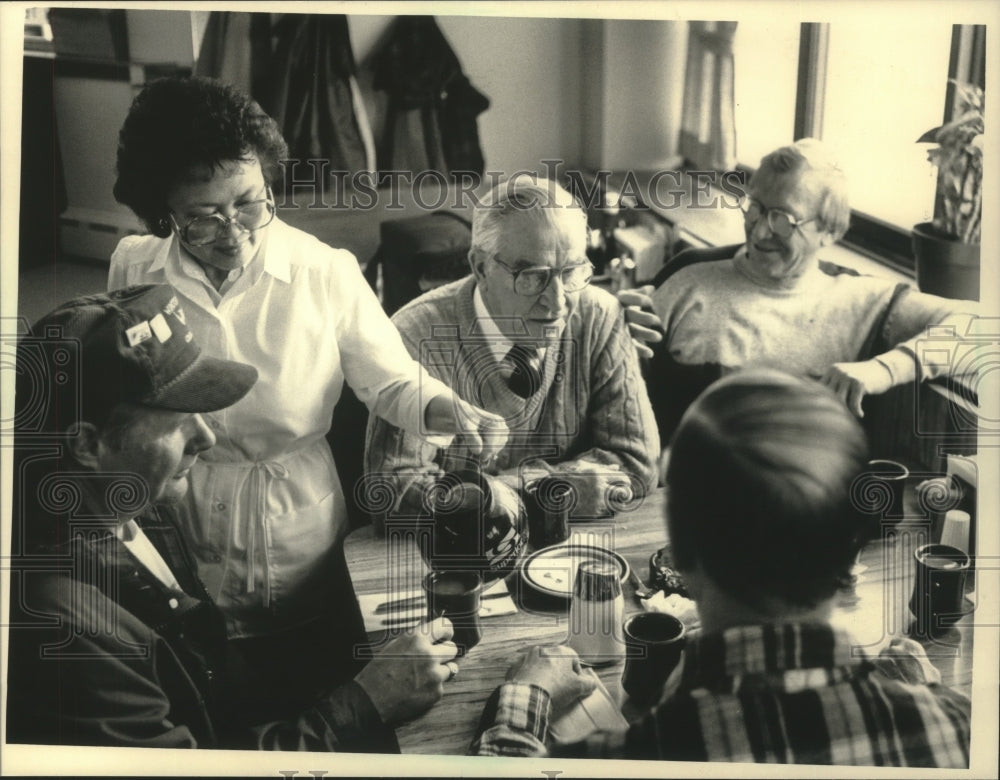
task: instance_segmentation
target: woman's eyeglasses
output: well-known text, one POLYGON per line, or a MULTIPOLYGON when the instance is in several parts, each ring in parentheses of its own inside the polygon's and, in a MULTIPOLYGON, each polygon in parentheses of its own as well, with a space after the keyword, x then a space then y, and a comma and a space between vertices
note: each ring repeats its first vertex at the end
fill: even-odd
POLYGON ((589 261, 565 266, 558 269, 546 266, 535 266, 518 269, 512 269, 495 257, 496 263, 513 276, 513 284, 514 290, 517 294, 527 297, 540 295, 549 285, 554 275, 559 273, 565 292, 576 292, 581 290, 589 284, 594 274, 593 266, 589 261))
POLYGON ((762 218, 766 218, 768 227, 772 233, 783 239, 789 239, 797 229, 810 222, 815 221, 815 217, 803 221, 783 210, 766 208, 752 198, 747 197, 741 201, 740 206, 747 226, 752 227, 762 218))
POLYGON ((217 213, 193 218, 181 228, 171 213, 171 219, 181 239, 190 246, 203 246, 213 243, 223 236, 230 226, 234 226, 244 231, 254 231, 267 226, 274 218, 276 209, 270 189, 267 187, 267 198, 250 202, 239 206, 235 215, 231 219, 217 213))

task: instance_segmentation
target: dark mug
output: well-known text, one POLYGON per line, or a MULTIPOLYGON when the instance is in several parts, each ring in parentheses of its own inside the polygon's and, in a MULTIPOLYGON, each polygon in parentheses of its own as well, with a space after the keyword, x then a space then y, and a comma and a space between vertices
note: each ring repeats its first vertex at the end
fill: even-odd
POLYGON ((564 542, 569 536, 569 514, 575 502, 575 494, 571 484, 566 480, 552 475, 535 480, 526 486, 524 500, 528 523, 528 542, 536 550, 564 542))
POLYGON ((664 684, 680 660, 685 643, 685 631, 683 623, 675 616, 663 613, 648 612, 633 615, 625 621, 623 628, 626 646, 626 660, 621 685, 631 698, 640 703, 651 703, 659 699, 664 684))
POLYGON ((960 549, 942 544, 928 544, 920 547, 914 552, 915 564, 915 581, 909 607, 916 620, 912 632, 919 637, 935 637, 943 634, 965 615, 965 580, 971 564, 971 558, 960 549))
POLYGON ((480 608, 480 597, 483 581, 479 573, 474 571, 449 571, 444 570, 431 572, 423 579, 423 586, 426 596, 429 621, 441 616, 450 619, 454 629, 453 639, 458 649, 458 655, 462 656, 480 641, 482 634, 479 614, 480 608))
POLYGON ((895 461, 883 459, 870 460, 866 472, 874 485, 883 485, 886 492, 883 500, 878 502, 877 507, 880 511, 882 521, 899 522, 904 516, 904 499, 906 483, 909 477, 909 470, 903 465, 895 461))

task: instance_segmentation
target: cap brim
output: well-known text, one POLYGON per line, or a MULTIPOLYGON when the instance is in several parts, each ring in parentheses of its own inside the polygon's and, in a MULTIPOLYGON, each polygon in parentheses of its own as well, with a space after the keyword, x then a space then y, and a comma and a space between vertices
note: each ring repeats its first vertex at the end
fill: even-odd
POLYGON ((162 388, 154 395, 143 399, 142 403, 147 406, 185 412, 210 412, 228 407, 243 398, 259 378, 257 369, 251 365, 207 356, 202 352, 189 367, 168 385, 162 388))

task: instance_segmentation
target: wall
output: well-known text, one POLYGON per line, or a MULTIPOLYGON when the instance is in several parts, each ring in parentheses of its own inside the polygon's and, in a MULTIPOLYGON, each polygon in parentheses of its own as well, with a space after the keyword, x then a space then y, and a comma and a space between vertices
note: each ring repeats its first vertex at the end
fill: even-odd
MULTIPOLYGON (((437 20, 474 85, 491 98, 491 108, 480 117, 479 129, 488 169, 511 173, 521 168, 538 169, 541 159, 562 158, 570 167, 654 169, 676 165, 686 50, 686 22, 647 20, 554 19, 438 16, 437 20)), ((362 69, 393 17, 353 16, 348 18, 356 61, 362 69)), ((371 115, 378 122, 378 105, 371 105, 371 115)))
POLYGON ((686 22, 644 20, 587 20, 582 35, 588 55, 583 64, 585 82, 583 104, 586 136, 582 149, 582 159, 590 168, 650 170, 676 166, 677 142, 683 96, 683 78, 686 54, 686 22))
POLYGON ((67 193, 67 208, 59 218, 60 247, 68 254, 107 260, 122 236, 139 230, 138 222, 130 210, 114 201, 113 192, 118 133, 133 98, 133 92, 130 82, 79 76, 57 75, 53 85, 57 131, 67 193))
MULTIPOLYGON (((560 158, 575 166, 579 163, 581 138, 578 118, 581 112, 581 86, 583 57, 580 20, 453 16, 436 16, 437 22, 474 86, 491 99, 490 108, 479 117, 480 139, 488 169, 510 174, 520 169, 541 170, 539 164, 542 159, 560 158)), ((360 70, 359 79, 365 89, 365 65, 394 17, 388 16, 349 16, 349 24, 355 58, 360 70)), ((374 126, 379 123, 379 106, 370 100, 369 111, 374 126)))
MULTIPOLYGON (((475 87, 491 98, 491 107, 479 117, 479 132, 488 170, 508 174, 524 169, 545 173, 541 160, 562 159, 568 168, 654 168, 671 164, 674 153, 684 55, 683 24, 665 21, 588 20, 457 16, 437 16, 437 21, 475 87)), ((60 79, 56 86, 57 119, 70 199, 69 219, 81 224, 64 226, 65 251, 105 259, 122 233, 135 229, 135 219, 111 198, 116 137, 135 88, 126 83, 89 84, 83 79, 60 79)), ((190 64, 197 51, 206 18, 203 12, 128 11, 132 61, 190 64)), ((351 15, 348 21, 361 84, 374 128, 380 126, 380 101, 370 88, 370 71, 364 67, 384 36, 393 16, 351 15)), ((142 70, 133 67, 132 82, 141 83, 142 70)))
POLYGON ((118 132, 144 76, 143 69, 135 63, 169 63, 190 67, 194 57, 193 18, 200 16, 184 11, 150 11, 126 10, 130 65, 127 78, 113 76, 93 77, 85 63, 68 63, 57 70, 53 86, 58 140, 64 169, 68 206, 59 219, 60 242, 64 252, 79 256, 107 260, 120 239, 141 229, 138 221, 129 209, 115 201, 113 193, 118 132))
POLYGON ((130 57, 131 62, 154 63, 175 63, 183 65, 190 65, 196 56, 195 44, 196 36, 199 43, 204 30, 196 28, 195 20, 204 18, 204 13, 194 13, 187 11, 167 11, 127 10, 126 14, 130 57))

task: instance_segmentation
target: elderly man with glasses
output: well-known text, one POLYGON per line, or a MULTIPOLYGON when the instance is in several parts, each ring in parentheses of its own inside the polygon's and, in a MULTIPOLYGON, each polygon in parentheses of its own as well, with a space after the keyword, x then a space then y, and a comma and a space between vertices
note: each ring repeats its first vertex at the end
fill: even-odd
MULTIPOLYGON (((521 175, 497 186, 474 213, 470 254, 471 276, 425 294, 397 312, 393 321, 411 352, 433 376, 451 386, 458 396, 504 418, 510 432, 507 444, 484 470, 495 504, 512 514, 521 507, 518 491, 534 479, 549 474, 562 475, 576 491, 575 517, 607 517, 617 485, 629 486, 625 493, 642 494, 655 485, 659 440, 635 350, 620 306, 610 294, 589 285, 593 272, 586 256, 586 216, 570 194, 552 182, 521 175)), ((428 488, 444 472, 476 461, 457 443, 442 451, 384 421, 372 417, 367 434, 366 471, 393 480, 396 490, 394 511, 421 511, 428 488)))
MULTIPOLYGON (((837 393, 857 416, 861 417, 864 396, 883 393, 895 386, 940 375, 955 365, 922 361, 917 341, 933 326, 953 326, 957 335, 965 334, 977 305, 920 293, 908 285, 857 273, 819 260, 819 251, 840 239, 847 230, 850 215, 845 176, 822 144, 814 139, 804 139, 767 154, 751 180, 743 208, 747 241, 741 246, 683 252, 664 271, 650 303, 663 324, 664 340, 656 345, 649 375, 652 398, 662 437, 669 438, 686 408, 710 382, 741 366, 770 365, 820 380, 837 393)), ((630 292, 629 304, 650 302, 630 292)))

